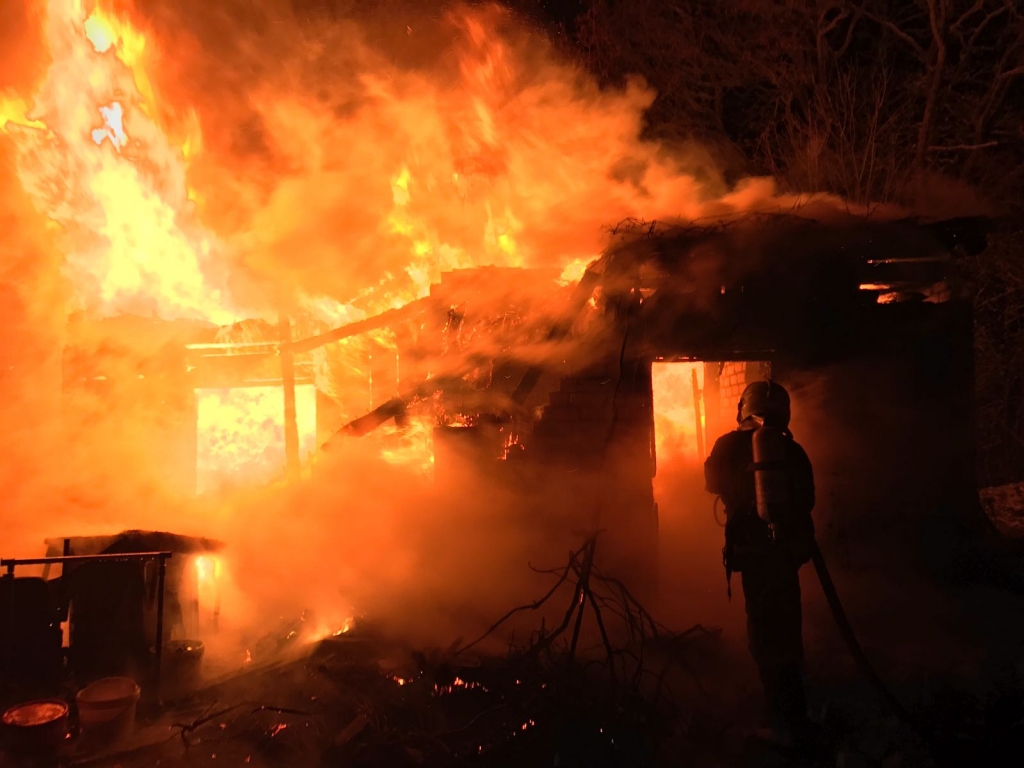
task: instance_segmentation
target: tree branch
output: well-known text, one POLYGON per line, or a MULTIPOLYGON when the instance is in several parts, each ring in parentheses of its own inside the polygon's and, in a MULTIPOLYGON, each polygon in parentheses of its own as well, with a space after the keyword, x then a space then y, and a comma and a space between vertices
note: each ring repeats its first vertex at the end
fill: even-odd
POLYGON ((927 61, 927 51, 911 36, 902 30, 893 22, 885 18, 861 9, 860 12, 864 17, 870 19, 880 26, 886 29, 911 47, 922 61, 927 61))
POLYGON ((999 81, 1005 81, 1011 79, 1018 76, 1024 75, 1024 65, 1013 68, 1014 69, 1004 72, 999 75, 999 81))
POLYGON ((999 141, 991 141, 975 144, 965 144, 945 146, 934 146, 928 147, 927 152, 971 151, 999 146, 999 141))
POLYGON ((976 2, 957 19, 950 28, 951 33, 957 34, 960 28, 966 21, 970 17, 982 9, 984 5, 985 0, 976 0, 976 2))
POLYGON ((931 63, 931 71, 924 109, 919 127, 917 147, 915 155, 914 168, 918 173, 922 170, 928 143, 932 133, 932 128, 935 118, 935 109, 939 99, 946 61, 946 49, 943 32, 943 20, 940 16, 941 9, 936 9, 936 0, 927 0, 929 19, 933 37, 929 52, 929 60, 934 50, 934 59, 931 63))

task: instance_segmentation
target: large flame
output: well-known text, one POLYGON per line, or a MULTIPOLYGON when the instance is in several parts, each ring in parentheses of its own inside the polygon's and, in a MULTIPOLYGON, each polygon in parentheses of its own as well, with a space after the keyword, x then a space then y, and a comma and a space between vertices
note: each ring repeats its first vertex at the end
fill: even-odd
MULTIPOLYGON (((242 479, 247 483, 273 482, 285 464, 284 445, 284 400, 282 388, 273 386, 250 386, 224 389, 196 389, 197 421, 197 469, 196 488, 199 493, 233 487, 242 479)), ((300 454, 305 458, 315 449, 316 429, 315 390, 311 385, 296 386, 296 409, 300 454)))
MULTIPOLYGON (((602 90, 593 78, 560 58, 540 35, 517 26, 509 13, 479 3, 443 15, 412 1, 331 5, 351 15, 330 23, 309 23, 294 12, 290 0, 21 0, 40 24, 49 64, 32 87, 0 92, 0 142, 15 157, 19 183, 56 234, 75 305, 95 318, 122 314, 226 324, 246 317, 275 320, 282 307, 303 326, 340 325, 422 298, 446 271, 488 265, 545 268, 565 285, 607 245, 607 228, 626 218, 715 217, 799 202, 780 198, 769 180, 750 181, 727 190, 699 152, 681 152, 642 139, 643 115, 654 95, 640 83, 602 90)), ((411 429, 383 436, 389 475, 375 476, 365 455, 329 485, 339 490, 330 516, 314 504, 288 506, 275 529, 265 509, 261 525, 251 525, 249 504, 198 521, 199 529, 218 525, 235 540, 291 553, 288 569, 308 575, 302 588, 323 579, 318 559, 341 559, 334 550, 336 540, 348 546, 348 561, 375 566, 388 551, 391 575, 404 585, 417 582, 394 498, 426 487, 415 484, 431 472, 430 423, 413 419, 411 429), (345 536, 309 535, 345 519, 345 536)), ((216 486, 226 469, 264 476, 265 458, 280 464, 280 448, 265 449, 282 431, 283 396, 255 388, 238 392, 216 389, 198 393, 202 482, 216 486)), ((153 524, 161 506, 139 502, 130 478, 142 473, 144 446, 166 440, 159 428, 120 423, 109 445, 73 445, 69 450, 105 481, 80 503, 95 526, 153 524), (112 497, 108 517, 94 511, 112 497)), ((383 332, 342 341, 322 353, 353 419, 396 393, 409 368, 438 374, 432 359, 399 358, 395 339, 383 332), (393 357, 386 365, 367 364, 381 348, 393 357)), ((37 485, 59 488, 68 469, 47 455, 37 485)), ((59 508, 14 487, 20 511, 59 508)), ((23 419, 33 428, 53 413, 40 409, 23 419)), ((22 60, 7 47, 5 66, 15 70, 22 60)), ((39 303, 55 303, 56 290, 32 296, 39 303)), ((684 433, 692 411, 672 415, 684 433)), ((352 576, 356 587, 381 581, 352 576)), ((61 321, 73 307, 53 307, 61 321)))
POLYGON ((185 153, 189 144, 175 144, 155 118, 155 94, 145 68, 148 41, 128 21, 96 9, 88 13, 80 0, 49 0, 46 7, 46 35, 53 61, 28 110, 20 108, 24 101, 9 97, 4 102, 2 127, 16 141, 18 177, 41 211, 62 227, 67 272, 83 307, 103 316, 128 312, 171 319, 184 317, 226 322, 235 319, 222 291, 209 279, 205 266, 218 247, 214 238, 190 222, 188 192, 185 180, 185 153))
MULTIPOLYGON (((435 54, 426 67, 398 67, 349 23, 316 35, 292 19, 257 34, 234 21, 222 31, 243 40, 230 55, 202 48, 191 35, 205 24, 211 37, 228 14, 185 3, 164 34, 177 36, 162 49, 155 30, 127 12, 84 0, 45 0, 45 32, 53 63, 32 98, 7 93, 0 102, 0 126, 16 143, 19 179, 43 212, 62 227, 67 270, 79 302, 94 313, 198 318, 223 323, 237 319, 243 306, 256 312, 284 301, 299 305, 326 323, 358 319, 423 296, 446 270, 484 265, 545 266, 572 276, 603 247, 606 226, 626 218, 726 214, 779 202, 766 181, 728 193, 681 170, 679 157, 638 138, 652 94, 636 82, 621 91, 604 91, 574 67, 559 62, 545 42, 510 25, 508 14, 495 8, 456 11, 445 21, 454 58, 435 54), (242 93, 226 93, 224 82, 240 86, 242 93), (214 131, 207 143, 199 123, 214 131)), ((418 15, 409 37, 428 26, 418 15)))
MULTIPOLYGON (((414 12, 401 27, 410 42, 428 51, 416 66, 401 63, 359 25, 344 20, 320 29, 300 22, 269 0, 260 31, 229 15, 231 3, 177 2, 145 18, 125 0, 23 0, 41 4, 51 65, 33 94, 0 93, 0 129, 13 141, 19 179, 39 210, 58 227, 66 272, 78 306, 97 316, 125 314, 226 323, 287 308, 325 326, 354 321, 424 296, 446 271, 485 265, 547 267, 562 285, 575 280, 606 243, 607 226, 623 219, 724 215, 782 204, 770 182, 757 180, 730 192, 706 173, 702 182, 683 170, 694 159, 640 138, 644 111, 654 95, 639 83, 605 91, 576 67, 560 61, 546 41, 516 26, 508 13, 496 7, 456 8, 440 22, 414 12), (233 42, 218 47, 210 42, 219 35, 233 42)), ((395 338, 382 331, 319 352, 351 419, 377 404, 366 400, 369 345, 389 350, 400 368, 395 338)), ((233 453, 243 419, 225 399, 205 399, 199 412, 207 434, 220 434, 204 465, 210 468, 256 466, 233 453)), ((430 468, 429 424, 387 439, 383 459, 430 468)), ((398 374, 383 390, 377 381, 370 388, 387 398, 399 393, 398 374)), ((261 415, 277 398, 249 404, 261 415)), ((261 444, 254 431, 244 442, 261 444)))

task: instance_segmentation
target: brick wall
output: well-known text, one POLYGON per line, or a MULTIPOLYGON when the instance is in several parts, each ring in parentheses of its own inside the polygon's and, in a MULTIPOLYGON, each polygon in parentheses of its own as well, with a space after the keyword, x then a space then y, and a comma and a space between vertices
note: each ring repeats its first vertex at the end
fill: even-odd
POLYGON ((742 393, 746 386, 752 382, 765 379, 768 373, 767 363, 757 361, 723 362, 719 379, 719 389, 720 403, 723 425, 727 429, 733 428, 737 404, 742 393))

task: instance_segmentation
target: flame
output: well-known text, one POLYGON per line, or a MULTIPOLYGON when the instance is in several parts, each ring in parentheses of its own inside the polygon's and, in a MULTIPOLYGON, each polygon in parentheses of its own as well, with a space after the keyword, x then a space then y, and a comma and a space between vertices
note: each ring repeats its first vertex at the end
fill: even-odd
MULTIPOLYGON (((230 486, 241 478, 248 482, 269 482, 277 479, 285 467, 284 422, 284 394, 281 386, 250 386, 225 389, 197 389, 197 491, 202 493, 230 486)), ((296 390, 296 414, 300 445, 300 456, 308 456, 316 448, 316 392, 312 385, 297 385, 296 390)))
POLYGON ((574 259, 566 264, 558 280, 559 284, 563 286, 576 283, 580 281, 584 274, 588 265, 597 257, 595 256, 591 258, 580 258, 574 259))
POLYGON ((654 396, 655 443, 659 464, 671 460, 703 461, 704 456, 699 455, 697 437, 697 408, 700 408, 700 430, 705 430, 705 413, 701 397, 695 402, 693 387, 693 373, 697 373, 698 387, 703 388, 703 362, 657 363, 652 365, 652 385, 654 396))
POLYGON ((382 435, 385 447, 381 451, 381 456, 386 463, 405 465, 415 468, 425 476, 432 476, 435 460, 433 449, 433 434, 434 416, 416 416, 409 419, 409 423, 403 427, 389 425, 383 428, 382 435))
POLYGON ((200 610, 205 613, 219 613, 220 605, 220 581, 223 567, 220 559, 209 555, 204 555, 194 558, 194 564, 196 571, 197 585, 196 599, 200 610))
POLYGON ((656 144, 639 140, 643 114, 654 94, 635 82, 622 91, 605 90, 571 65, 560 63, 542 40, 509 31, 504 11, 493 8, 460 8, 447 17, 455 33, 438 46, 450 46, 444 62, 409 70, 397 68, 353 29, 323 30, 329 39, 316 44, 349 51, 333 78, 323 78, 320 64, 296 54, 281 66, 288 74, 252 84, 248 106, 237 115, 215 103, 201 108, 221 120, 246 120, 258 125, 261 154, 278 161, 275 167, 210 146, 207 220, 227 223, 234 242, 245 245, 247 264, 254 270, 286 277, 308 295, 331 294, 348 317, 372 315, 424 296, 445 271, 484 266, 549 268, 565 282, 574 281, 607 243, 607 226, 628 218, 700 217, 738 213, 771 201, 768 207, 793 206, 794 199, 778 202, 771 182, 749 183, 731 194, 718 197, 714 180, 706 185, 682 170, 679 160, 656 144))
POLYGON ((351 631, 355 620, 353 616, 348 616, 335 623, 322 622, 318 624, 316 629, 305 634, 305 639, 312 643, 317 643, 329 637, 339 637, 351 631))
POLYGON ((30 107, 25 100, 13 95, 0 95, 0 131, 9 132, 8 124, 43 131, 47 130, 46 124, 41 120, 29 118, 30 107))
POLYGON ((200 585, 206 585, 214 583, 220 575, 222 566, 219 559, 209 556, 200 556, 195 559, 195 565, 200 585))
POLYGON ((458 689, 467 690, 472 690, 477 689, 484 693, 489 692, 489 689, 481 683, 474 681, 466 681, 456 676, 450 685, 443 685, 434 684, 432 693, 436 696, 440 697, 452 694, 458 689))
POLYGON ((31 114, 22 101, 6 98, 0 104, 3 128, 14 141, 18 175, 37 208, 62 228, 66 272, 83 307, 104 316, 121 313, 156 314, 165 319, 190 318, 226 323, 238 318, 225 295, 207 276, 208 265, 219 247, 214 237, 190 220, 185 158, 197 148, 195 120, 187 127, 187 141, 176 145, 157 121, 157 97, 146 68, 150 58, 149 40, 124 17, 96 8, 87 15, 80 0, 47 0, 46 36, 54 62, 34 98, 31 114))
MULTIPOLYGON (((446 22, 455 29, 453 66, 395 71, 359 33, 339 24, 339 48, 353 51, 335 81, 327 79, 314 95, 307 77, 288 79, 309 63, 300 44, 283 53, 281 75, 243 84, 246 113, 203 94, 199 64, 242 72, 246 60, 205 60, 214 53, 193 48, 163 52, 153 30, 103 1, 86 7, 84 0, 46 0, 45 36, 54 61, 32 100, 5 97, 0 103, 0 124, 16 145, 19 177, 41 210, 64 229, 67 270, 82 306, 102 314, 128 312, 229 322, 241 317, 220 270, 242 263, 268 299, 284 282, 294 301, 316 303, 318 317, 362 318, 424 296, 444 271, 485 265, 553 267, 571 282, 605 242, 603 227, 629 217, 706 216, 781 205, 770 183, 751 183, 717 198, 656 144, 639 140, 642 117, 654 94, 635 83, 620 91, 604 91, 572 66, 558 62, 543 40, 507 32, 506 13, 495 8, 453 11, 446 22), (255 120, 267 163, 205 138, 200 119, 212 127, 255 120), (336 91, 349 98, 344 118, 324 108, 336 91)), ((287 31, 266 44, 288 44, 287 31)), ((195 23, 183 12, 179 27, 195 23)), ((271 56, 261 40, 259 58, 271 56)))
POLYGON ((136 89, 142 98, 141 108, 151 111, 155 105, 155 97, 152 85, 143 65, 143 58, 146 48, 146 38, 126 20, 104 12, 98 6, 85 20, 83 25, 86 38, 93 46, 97 53, 104 54, 113 48, 116 56, 132 73, 136 89))
POLYGON ((510 430, 508 435, 505 436, 500 457, 503 460, 508 460, 509 456, 512 452, 514 448, 522 448, 519 435, 517 432, 510 430))

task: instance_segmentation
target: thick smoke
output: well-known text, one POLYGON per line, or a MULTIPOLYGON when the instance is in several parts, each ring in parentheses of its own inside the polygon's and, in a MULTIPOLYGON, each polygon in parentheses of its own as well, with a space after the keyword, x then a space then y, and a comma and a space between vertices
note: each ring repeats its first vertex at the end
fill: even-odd
POLYGON ((778 197, 770 180, 751 180, 730 191, 700 149, 676 152, 640 139, 644 111, 655 95, 638 80, 621 91, 599 89, 592 77, 559 58, 546 40, 499 7, 448 5, 425 9, 421 3, 345 4, 328 16, 295 9, 299 4, 219 4, 149 2, 143 7, 160 43, 158 83, 178 112, 197 111, 204 145, 189 172, 204 201, 199 215, 231 244, 241 272, 311 294, 324 294, 373 312, 422 288, 446 269, 482 264, 555 267, 595 257, 606 244, 606 228, 626 218, 706 217, 765 207, 791 206, 797 200, 778 197))
MULTIPOLYGON (((420 3, 352 3, 327 15, 284 2, 142 0, 103 6, 127 14, 148 40, 140 59, 155 97, 154 123, 187 144, 189 202, 174 219, 205 227, 221 261, 209 266, 211 282, 224 280, 232 306, 271 319, 281 306, 324 323, 358 319, 417 299, 448 270, 483 265, 541 267, 554 271, 595 258, 607 244, 607 227, 625 219, 699 218, 794 206, 769 180, 752 180, 728 190, 699 149, 680 153, 639 139, 644 111, 654 96, 641 82, 611 92, 557 56, 549 42, 498 7, 424 9, 420 3)), ((4 329, 13 360, 4 367, 5 521, 10 550, 35 553, 42 537, 151 527, 222 538, 228 543, 227 572, 236 590, 223 612, 234 627, 310 607, 328 629, 339 627, 350 610, 365 611, 437 638, 483 623, 536 583, 525 566, 536 551, 517 503, 471 475, 445 486, 430 484, 418 466, 381 463, 375 442, 356 445, 318 466, 316 475, 299 487, 253 491, 195 501, 168 480, 185 460, 166 448, 172 426, 159 396, 113 414, 107 402, 126 403, 136 396, 126 388, 89 403, 88 416, 108 424, 100 434, 60 415, 61 357, 68 305, 85 286, 65 230, 63 274, 43 216, 31 210, 14 173, 4 173, 5 256, 4 329)), ((27 3, 31 13, 16 18, 21 49, 5 48, 6 61, 24 61, 23 78, 3 85, 24 96, 45 73, 45 45, 35 28, 44 7, 67 7, 67 2, 27 3)), ((178 344, 172 334, 138 327, 89 340, 98 348, 120 345, 148 349, 178 344)), ((110 368, 124 381, 134 377, 130 353, 110 368)), ((566 349, 538 347, 533 361, 562 357, 566 349)), ((3 167, 13 166, 11 141, 0 133, 3 167)), ((690 495, 693 484, 680 469, 679 495, 690 495)))

